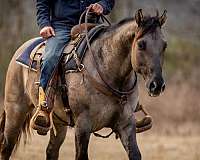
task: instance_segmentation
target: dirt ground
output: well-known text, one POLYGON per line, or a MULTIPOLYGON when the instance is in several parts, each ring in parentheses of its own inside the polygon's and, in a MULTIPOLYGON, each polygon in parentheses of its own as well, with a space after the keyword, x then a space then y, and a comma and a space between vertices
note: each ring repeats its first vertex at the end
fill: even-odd
MULTIPOLYGON (((138 135, 138 141, 140 149, 142 154, 143 160, 200 160, 200 154, 199 150, 200 144, 200 136, 158 136, 150 133, 146 133, 138 135)), ((120 140, 116 140, 114 135, 109 138, 110 139, 105 139, 97 138, 93 136, 91 138, 89 150, 89 156, 91 160, 126 160, 128 159, 124 150, 120 142, 120 140)), ((12 160, 45 160, 45 149, 47 145, 48 141, 48 136, 44 137, 38 136, 35 134, 26 146, 20 145, 18 151, 13 155, 12 160)), ((62 147, 60 152, 60 156, 59 160, 74 160, 74 132, 71 128, 68 132, 67 137, 62 147)))
MULTIPOLYGON (((143 160, 200 160, 200 154, 199 150, 200 146, 200 124, 199 126, 200 118, 200 110, 199 89, 191 86, 185 83, 177 84, 179 83, 174 83, 169 85, 164 94, 156 98, 151 98, 146 94, 145 90, 141 90, 141 100, 140 100, 153 118, 153 129, 143 134, 138 135, 137 137, 143 160)), ((92 136, 90 141, 89 150, 89 154, 90 160, 128 160, 127 156, 119 140, 116 140, 114 135, 107 139, 103 139, 92 136)), ((48 141, 48 136, 43 137, 39 136, 36 133, 24 148, 22 144, 14 156, 13 154, 12 160, 45 160, 45 151, 48 141)), ((74 138, 74 133, 73 129, 69 129, 65 142, 61 148, 59 160, 74 160, 75 151, 74 138)), ((103 131, 104 134, 109 133, 108 131, 103 131)), ((3 106, 1 103, 0 106, 3 106)))
MULTIPOLYGON (((143 90, 141 98, 142 97, 141 101, 148 110, 153 118, 154 122, 153 129, 145 133, 137 135, 138 143, 142 154, 143 160, 200 160, 200 154, 199 150, 200 146, 200 128, 199 124, 200 120, 200 111, 199 90, 197 89, 189 90, 192 88, 188 85, 183 84, 179 85, 170 85, 164 94, 158 98, 149 98, 143 90)), ((89 150, 89 154, 90 160, 128 160, 127 156, 120 142, 120 140, 116 140, 114 134, 108 139, 103 139, 92 136, 90 141, 89 150)), ((25 147, 21 144, 14 156, 13 154, 12 160, 45 160, 45 152, 49 137, 49 136, 43 137, 39 136, 35 133, 32 138, 25 147)), ((74 129, 69 129, 66 139, 62 147, 60 152, 60 156, 59 160, 74 160, 75 151, 74 138, 74 129)), ((102 133, 105 134, 110 133, 107 130, 102 133)), ((0 110, 2 110, 1 106, 0 110)))

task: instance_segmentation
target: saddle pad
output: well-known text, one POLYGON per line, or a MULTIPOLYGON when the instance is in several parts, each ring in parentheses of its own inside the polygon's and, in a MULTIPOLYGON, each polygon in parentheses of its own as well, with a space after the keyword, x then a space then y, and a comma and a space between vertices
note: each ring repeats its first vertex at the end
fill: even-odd
MULTIPOLYGON (((33 53, 38 54, 39 50, 42 52, 39 56, 43 56, 42 55, 44 51, 45 40, 44 39, 39 37, 40 38, 36 38, 36 40, 31 44, 17 57, 16 62, 21 65, 34 71, 37 71, 38 62, 37 61, 33 61, 31 60, 31 56, 33 53), (41 46, 41 48, 37 49, 37 46, 41 46), (36 48, 36 52, 35 50, 36 48)), ((76 52, 81 61, 81 63, 83 59, 86 51, 87 51, 87 45, 85 36, 82 36, 82 37, 80 41, 74 49, 76 48, 76 52)), ((99 25, 93 28, 89 31, 88 35, 90 42, 91 43, 94 39, 98 37, 99 33, 101 33, 107 26, 103 25, 99 25)), ((63 66, 65 71, 72 70, 76 70, 77 68, 77 66, 75 60, 71 57, 63 66)), ((70 42, 69 42, 63 50, 63 57, 61 60, 62 62, 62 59, 65 59, 65 55, 66 55, 65 51, 67 50, 68 44, 70 44, 70 42)))
MULTIPOLYGON (((31 62, 30 57, 31 52, 35 49, 35 47, 44 42, 45 40, 43 38, 39 37, 35 39, 35 41, 30 44, 16 59, 16 62, 21 65, 27 68, 29 68, 31 64, 29 63, 31 62)), ((37 66, 36 62, 32 64, 31 68, 34 70, 36 70, 36 64, 37 66)))

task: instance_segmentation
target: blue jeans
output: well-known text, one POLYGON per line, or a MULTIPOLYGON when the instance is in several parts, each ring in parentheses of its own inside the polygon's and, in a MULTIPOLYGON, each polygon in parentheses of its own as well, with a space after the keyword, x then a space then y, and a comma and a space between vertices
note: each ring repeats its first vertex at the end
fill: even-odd
POLYGON ((62 23, 57 23, 52 25, 53 29, 54 28, 56 36, 54 37, 50 37, 47 41, 45 50, 45 54, 44 54, 42 63, 41 68, 40 85, 45 91, 47 87, 47 86, 53 75, 57 67, 62 54, 62 52, 67 43, 69 42, 71 37, 70 36, 71 26, 67 26, 66 24, 62 23))

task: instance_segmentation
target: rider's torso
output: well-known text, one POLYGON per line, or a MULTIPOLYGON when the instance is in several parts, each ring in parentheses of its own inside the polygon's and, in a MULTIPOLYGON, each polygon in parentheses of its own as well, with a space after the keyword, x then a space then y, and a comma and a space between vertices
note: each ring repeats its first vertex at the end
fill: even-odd
POLYGON ((78 23, 79 18, 81 14, 90 4, 98 2, 100 0, 52 0, 51 3, 51 21, 52 23, 56 21, 62 21, 67 23, 70 24, 74 25, 78 23))

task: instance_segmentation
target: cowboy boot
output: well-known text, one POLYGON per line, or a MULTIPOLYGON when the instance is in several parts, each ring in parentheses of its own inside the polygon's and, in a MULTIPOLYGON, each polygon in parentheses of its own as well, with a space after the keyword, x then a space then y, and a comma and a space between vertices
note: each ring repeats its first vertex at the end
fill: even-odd
POLYGON ((135 111, 135 112, 139 112, 141 111, 144 115, 144 117, 140 120, 136 119, 136 132, 139 133, 146 131, 152 128, 152 123, 153 125, 152 118, 145 109, 144 106, 143 106, 138 103, 136 108, 135 111))
POLYGON ((45 93, 42 87, 39 87, 39 102, 38 107, 35 113, 32 118, 32 122, 31 124, 33 129, 38 131, 36 132, 41 135, 46 135, 49 130, 50 130, 51 126, 51 121, 50 119, 51 113, 52 112, 48 111, 47 100, 47 98, 45 93))

